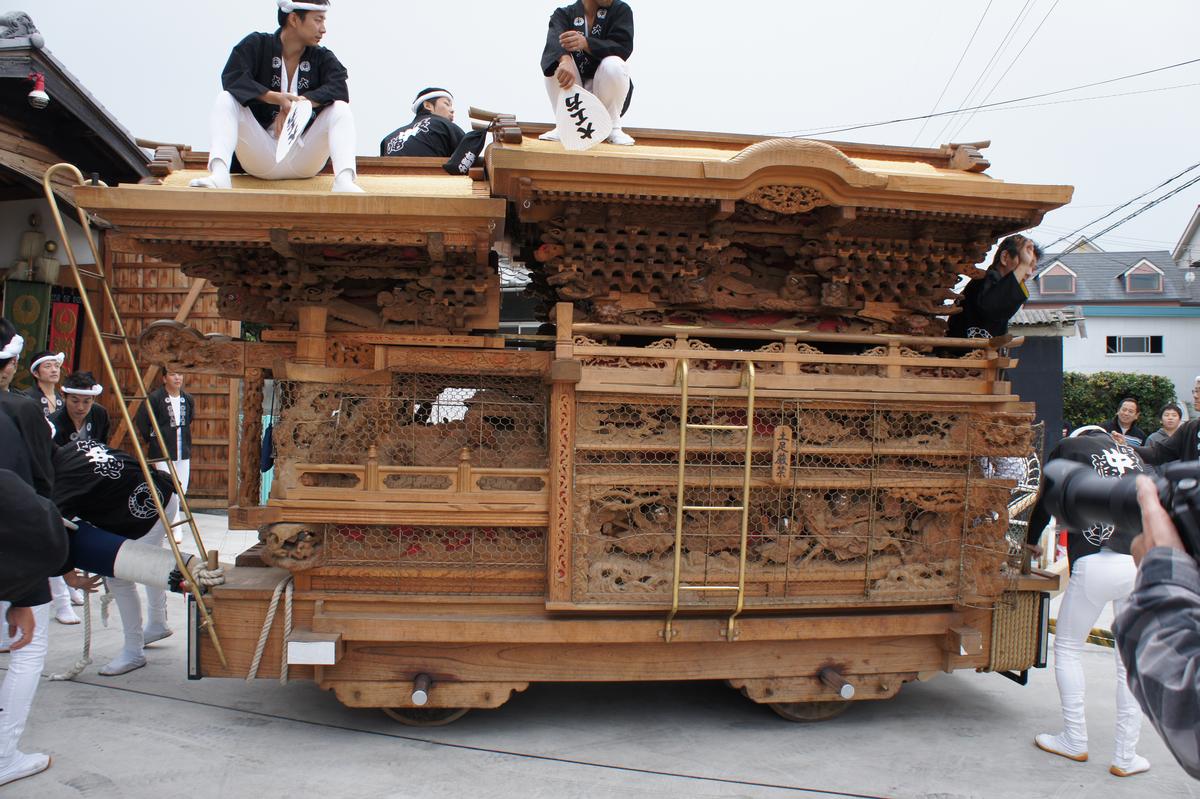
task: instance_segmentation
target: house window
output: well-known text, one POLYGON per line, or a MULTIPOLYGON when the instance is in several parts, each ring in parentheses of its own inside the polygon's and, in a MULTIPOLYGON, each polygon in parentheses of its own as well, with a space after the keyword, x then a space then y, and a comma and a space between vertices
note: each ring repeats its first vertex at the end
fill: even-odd
POLYGON ((1107 336, 1106 341, 1106 353, 1110 355, 1119 354, 1144 354, 1159 355, 1163 354, 1163 336, 1107 336))
POLYGON ((1144 272, 1146 273, 1130 274, 1127 278, 1127 292, 1162 292, 1162 277, 1158 273, 1152 272, 1144 272))
POLYGON ((1042 294, 1073 294, 1075 291, 1075 280, 1074 276, 1067 274, 1046 274, 1041 277, 1040 282, 1040 290, 1042 294))

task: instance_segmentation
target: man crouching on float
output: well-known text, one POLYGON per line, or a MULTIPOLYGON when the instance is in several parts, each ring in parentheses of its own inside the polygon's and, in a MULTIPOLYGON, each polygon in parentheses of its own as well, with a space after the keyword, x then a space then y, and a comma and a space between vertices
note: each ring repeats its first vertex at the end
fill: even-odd
POLYGON ((234 47, 222 74, 223 91, 218 97, 211 116, 210 176, 190 182, 194 188, 231 189, 230 173, 235 150, 240 167, 248 174, 264 180, 308 179, 318 174, 332 158, 335 192, 363 192, 356 182, 356 126, 348 102, 347 71, 332 52, 318 45, 326 32, 325 22, 329 1, 296 2, 277 0, 279 28, 274 34, 252 33, 234 47), (299 140, 277 161, 278 143, 293 105, 304 102, 312 103, 312 121, 299 140))

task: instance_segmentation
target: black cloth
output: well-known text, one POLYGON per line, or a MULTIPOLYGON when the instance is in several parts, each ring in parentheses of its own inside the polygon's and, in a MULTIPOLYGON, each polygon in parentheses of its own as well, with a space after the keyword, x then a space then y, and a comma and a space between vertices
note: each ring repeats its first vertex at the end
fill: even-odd
POLYGON ((581 77, 584 81, 593 79, 600 63, 606 57, 615 56, 628 61, 634 50, 634 17, 631 7, 622 0, 615 0, 610 9, 599 9, 591 31, 587 29, 586 12, 582 0, 555 10, 550 19, 545 49, 541 61, 542 73, 546 76, 553 76, 557 70, 561 57, 567 54, 558 41, 563 33, 574 30, 587 35, 590 52, 578 52, 572 54, 581 77))
POLYGON ((153 412, 159 428, 166 439, 167 456, 174 460, 186 460, 191 458, 192 442, 191 428, 195 410, 194 398, 186 392, 181 391, 182 403, 180 419, 173 419, 173 410, 168 400, 166 389, 161 387, 149 394, 147 402, 139 408, 134 421, 137 431, 151 451, 150 458, 162 458, 164 454, 156 439, 147 412, 147 406, 153 412), (182 447, 179 441, 181 437, 182 447))
MULTIPOLYGON (((132 456, 94 441, 78 441, 55 451, 54 459, 56 476, 54 500, 66 518, 79 517, 100 528, 129 539, 138 539, 148 533, 158 520, 157 511, 139 464, 132 456)), ((152 469, 152 477, 164 507, 174 494, 169 474, 152 469)))
POLYGON ((1006 335, 1010 321, 1028 299, 1028 293, 1013 271, 1003 276, 997 267, 991 267, 983 277, 971 281, 962 291, 961 312, 950 316, 947 335, 956 338, 991 338, 1006 335))
POLYGON ((452 175, 468 175, 481 156, 486 144, 488 130, 474 130, 466 134, 455 151, 443 166, 443 170, 452 175))
POLYGON ((458 126, 440 116, 425 113, 418 116, 410 123, 392 132, 380 143, 380 156, 411 157, 426 157, 449 158, 454 154, 466 133, 458 126))
POLYGON ((16 425, 6 414, 0 413, 0 468, 14 473, 32 487, 33 481, 30 460, 25 443, 16 425))
POLYGON ((65 407, 51 416, 50 420, 55 429, 53 441, 57 446, 64 446, 72 442, 80 440, 89 440, 107 444, 110 432, 110 418, 106 409, 98 403, 94 403, 81 428, 77 430, 65 407))
MULTIPOLYGON (((222 74, 222 87, 242 105, 248 107, 263 128, 273 125, 280 106, 260 102, 256 99, 269 91, 284 91, 281 80, 283 47, 279 31, 272 33, 251 33, 234 47, 222 74)), ((332 52, 322 46, 306 47, 300 57, 296 93, 312 102, 315 106, 313 120, 327 106, 336 101, 349 102, 347 82, 348 72, 332 52)))
POLYGON ((51 497, 53 489, 54 473, 51 458, 53 448, 50 427, 36 404, 27 396, 6 391, 0 391, 0 409, 13 423, 18 431, 28 458, 28 463, 32 478, 32 484, 37 493, 44 497, 51 497))
POLYGON ((1129 439, 1129 443, 1134 446, 1141 446, 1145 444, 1148 436, 1142 429, 1135 424, 1127 431, 1122 428, 1118 418, 1116 417, 1099 425, 1109 432, 1116 432, 1121 433, 1129 439))
POLYGON ((59 510, 49 499, 39 496, 30 484, 12 471, 0 468, 0 506, 3 510, 0 520, 0 601, 7 601, 18 607, 33 607, 51 602, 48 578, 63 573, 68 556, 68 541, 59 510))
MULTIPOLYGON (((1115 479, 1131 473, 1147 472, 1147 468, 1134 447, 1118 444, 1107 435, 1097 432, 1064 439, 1052 449, 1046 459, 1047 463, 1061 458, 1086 465, 1103 477, 1115 479)), ((1083 531, 1068 530, 1068 557, 1071 568, 1080 558, 1097 553, 1105 547, 1121 554, 1129 554, 1136 532, 1115 529, 1109 525, 1098 525, 1083 531)), ((1045 498, 1040 493, 1029 522, 1027 540, 1028 544, 1035 544, 1049 521, 1050 514, 1044 503, 1045 498)))
POLYGON ((47 417, 51 416, 54 412, 60 409, 64 406, 63 396, 56 391, 54 407, 51 407, 50 403, 38 385, 34 385, 23 394, 37 402, 43 413, 47 417))
POLYGON ((1200 460, 1200 417, 1186 423, 1176 430, 1175 434, 1164 443, 1157 442, 1144 446, 1134 447, 1146 463, 1156 465, 1177 461, 1193 461, 1200 460))

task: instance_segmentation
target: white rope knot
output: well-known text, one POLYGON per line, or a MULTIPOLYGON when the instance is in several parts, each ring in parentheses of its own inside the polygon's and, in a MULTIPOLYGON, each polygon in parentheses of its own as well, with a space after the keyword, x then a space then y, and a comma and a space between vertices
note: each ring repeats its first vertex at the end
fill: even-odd
MULTIPOLYGON (((47 678, 51 681, 71 681, 77 677, 93 662, 91 656, 92 632, 91 592, 85 590, 84 595, 84 643, 81 657, 67 672, 52 674, 47 678)), ((102 599, 102 608, 105 607, 102 599)), ((106 600, 109 595, 104 596, 106 600)))

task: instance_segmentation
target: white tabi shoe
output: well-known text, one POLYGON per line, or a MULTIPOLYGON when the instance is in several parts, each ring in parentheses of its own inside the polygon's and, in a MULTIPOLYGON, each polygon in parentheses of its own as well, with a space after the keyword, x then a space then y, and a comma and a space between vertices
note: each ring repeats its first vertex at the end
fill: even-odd
POLYGON ((195 188, 218 189, 232 189, 231 177, 227 174, 223 175, 213 174, 205 178, 194 179, 189 182, 189 186, 195 188))
POLYGON ((556 127, 551 129, 542 134, 538 137, 540 141, 557 142, 561 141, 561 138, 556 127))
POLYGON ((606 141, 612 144, 622 146, 632 146, 636 144, 636 140, 619 128, 614 128, 610 134, 606 141))
POLYGON ((332 186, 331 191, 335 193, 365 193, 365 190, 358 186, 355 180, 355 175, 352 170, 346 169, 337 175, 332 186))
POLYGON ((143 633, 144 641, 144 646, 147 646, 158 641, 165 639, 173 635, 173 630, 166 627, 146 627, 143 633))
POLYGON ((57 609, 54 614, 55 621, 64 625, 77 625, 81 623, 81 620, 74 611, 70 605, 57 609))
POLYGON ((1119 777, 1127 777, 1146 772, 1150 767, 1149 761, 1144 757, 1135 754, 1130 758, 1128 762, 1122 762, 1114 761, 1111 765, 1109 770, 1110 774, 1119 777))
POLYGON ((82 591, 78 589, 68 587, 71 604, 77 607, 85 605, 85 599, 82 591))
POLYGON ((1088 758, 1088 753, 1086 749, 1070 742, 1062 734, 1056 735, 1044 733, 1035 736, 1035 745, 1043 751, 1063 757, 1076 762, 1086 762, 1088 758))
POLYGON ((98 670, 101 676, 118 676, 128 673, 146 666, 147 662, 144 657, 139 656, 135 658, 130 658, 123 653, 98 670))
POLYGON ((6 760, 0 760, 0 786, 8 784, 40 773, 48 769, 51 764, 51 758, 47 755, 38 753, 30 754, 23 753, 18 751, 6 760))

